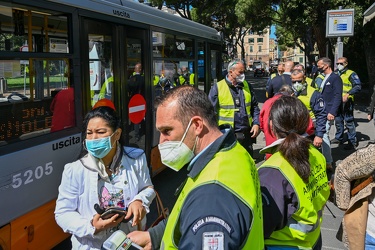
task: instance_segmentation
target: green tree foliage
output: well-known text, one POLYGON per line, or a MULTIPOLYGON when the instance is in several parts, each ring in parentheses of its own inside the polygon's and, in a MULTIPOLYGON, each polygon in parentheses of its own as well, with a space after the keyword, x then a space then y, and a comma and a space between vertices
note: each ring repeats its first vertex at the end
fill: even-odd
POLYGON ((213 27, 221 33, 224 41, 227 44, 233 45, 232 57, 237 54, 236 48, 238 44, 242 49, 242 58, 246 57, 245 56, 244 45, 244 37, 249 30, 251 26, 249 23, 241 22, 237 16, 236 11, 234 7, 238 4, 238 0, 224 0, 220 1, 202 0, 197 0, 192 6, 192 14, 193 20, 206 25, 213 27))
POLYGON ((312 53, 315 43, 319 51, 319 57, 328 55, 332 60, 336 38, 326 38, 326 16, 327 10, 336 10, 340 5, 344 9, 355 8, 355 19, 354 36, 341 39, 344 43, 344 54, 348 59, 351 68, 357 72, 363 82, 370 81, 370 86, 374 86, 375 78, 375 46, 375 19, 363 26, 363 13, 372 4, 374 0, 290 0, 286 1, 276 0, 223 0, 219 1, 203 0, 151 0, 152 4, 160 9, 164 3, 169 7, 175 9, 181 16, 215 28, 222 33, 224 41, 228 44, 233 44, 234 49, 239 45, 243 47, 243 38, 246 32, 250 29, 254 32, 262 31, 266 27, 272 24, 277 26, 276 34, 279 45, 291 47, 295 45, 304 50, 310 62, 314 60, 312 53))
MULTIPOLYGON (((374 86, 375 76, 367 77, 365 62, 367 61, 368 75, 374 74, 375 49, 373 45, 374 41, 375 31, 374 20, 364 26, 362 25, 364 12, 373 2, 373 0, 290 0, 286 1, 274 0, 238 0, 238 4, 236 7, 236 12, 240 20, 254 24, 258 19, 260 24, 271 22, 281 28, 277 28, 277 35, 279 43, 287 46, 296 45, 304 48, 306 55, 310 55, 315 42, 319 51, 319 56, 328 56, 332 59, 337 38, 326 38, 326 16, 327 10, 338 10, 340 5, 344 9, 355 8, 355 14, 354 36, 343 39, 344 45, 344 55, 348 58, 351 68, 359 74, 362 81, 370 80, 370 86, 374 86)), ((313 60, 311 55, 309 61, 313 60)))

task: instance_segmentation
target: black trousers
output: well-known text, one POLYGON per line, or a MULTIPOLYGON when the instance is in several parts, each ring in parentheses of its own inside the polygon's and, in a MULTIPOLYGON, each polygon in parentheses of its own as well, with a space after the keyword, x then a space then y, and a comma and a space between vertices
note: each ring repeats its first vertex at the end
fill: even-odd
POLYGON ((253 143, 256 143, 256 139, 251 137, 250 131, 246 131, 244 132, 235 132, 236 137, 238 142, 246 149, 251 156, 252 158, 253 156, 253 143))

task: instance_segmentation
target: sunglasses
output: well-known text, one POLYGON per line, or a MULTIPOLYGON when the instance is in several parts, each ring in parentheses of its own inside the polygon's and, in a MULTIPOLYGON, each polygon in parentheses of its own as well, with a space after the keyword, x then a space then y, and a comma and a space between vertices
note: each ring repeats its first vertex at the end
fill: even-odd
POLYGON ((344 65, 344 63, 336 63, 336 65, 344 65))

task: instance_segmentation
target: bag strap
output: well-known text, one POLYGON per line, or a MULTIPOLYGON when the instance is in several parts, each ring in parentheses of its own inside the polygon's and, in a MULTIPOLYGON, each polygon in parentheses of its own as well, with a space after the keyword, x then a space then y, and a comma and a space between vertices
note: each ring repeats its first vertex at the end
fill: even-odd
POLYGON ((161 215, 163 215, 164 218, 167 218, 167 214, 166 213, 161 199, 157 191, 155 190, 154 189, 156 196, 156 203, 159 217, 161 215))
POLYGON ((351 195, 352 197, 371 183, 375 181, 375 170, 371 175, 357 186, 351 190, 351 195))

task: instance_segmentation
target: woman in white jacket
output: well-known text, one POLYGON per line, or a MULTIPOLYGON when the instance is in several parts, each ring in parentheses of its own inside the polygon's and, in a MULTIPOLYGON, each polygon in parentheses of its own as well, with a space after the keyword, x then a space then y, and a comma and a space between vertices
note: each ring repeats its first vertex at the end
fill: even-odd
POLYGON ((145 227, 146 221, 146 215, 149 211, 149 206, 155 196, 144 152, 140 149, 125 147, 123 146, 121 122, 114 109, 106 106, 101 106, 94 109, 87 114, 84 121, 84 128, 82 134, 84 145, 80 157, 77 161, 67 164, 64 169, 55 211, 55 219, 59 226, 66 232, 72 234, 71 240, 73 249, 100 249, 104 241, 115 231, 119 229, 127 233, 145 227), (100 214, 110 207, 117 207, 127 211, 126 217, 116 214, 105 219, 100 218, 100 214))

